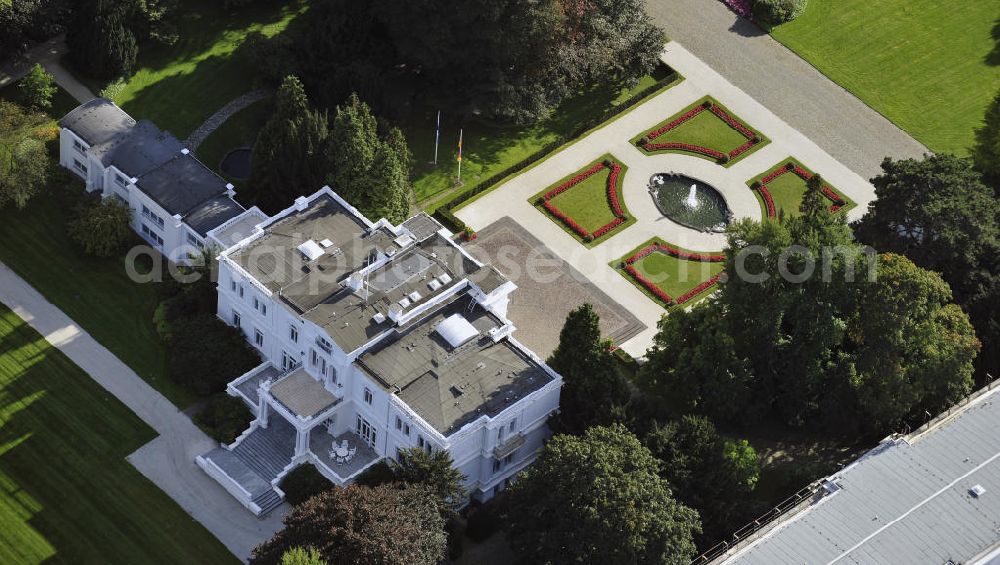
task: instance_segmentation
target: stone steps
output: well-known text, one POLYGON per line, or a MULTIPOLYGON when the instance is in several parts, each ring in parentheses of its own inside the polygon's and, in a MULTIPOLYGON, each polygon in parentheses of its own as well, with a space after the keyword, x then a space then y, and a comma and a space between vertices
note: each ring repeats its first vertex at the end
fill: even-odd
POLYGON ((269 490, 254 498, 253 501, 260 509, 259 517, 265 516, 270 512, 282 504, 283 500, 274 490, 269 490))
POLYGON ((283 437, 277 433, 267 433, 271 430, 258 429, 245 438, 237 447, 232 450, 234 455, 263 478, 269 482, 275 479, 290 462, 294 454, 294 435, 283 437))

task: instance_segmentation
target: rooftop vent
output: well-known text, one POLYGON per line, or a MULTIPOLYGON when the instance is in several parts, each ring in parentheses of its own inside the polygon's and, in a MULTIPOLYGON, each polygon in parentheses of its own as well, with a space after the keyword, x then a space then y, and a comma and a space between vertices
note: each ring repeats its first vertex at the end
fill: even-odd
POLYGON ((408 307, 411 303, 410 299, 406 297, 404 297, 398 301, 398 304, 403 308, 404 308, 408 307))
POLYGON ((432 279, 429 283, 428 281, 428 286, 432 292, 437 290, 442 287, 442 283, 438 280, 436 279, 432 279))
POLYGON ((970 495, 975 498, 979 498, 987 491, 981 484, 977 484, 970 488, 969 491, 970 495))
POLYGON ((436 279, 443 285, 446 285, 452 281, 452 277, 449 274, 445 273, 441 275, 436 279))
POLYGON ((321 246, 325 249, 330 247, 334 244, 333 243, 330 239, 324 239, 319 242, 321 246))
POLYGON ((308 261, 314 261, 325 253, 323 248, 313 240, 310 239, 296 247, 308 261))
POLYGON ((400 247, 405 247, 410 244, 413 243, 414 239, 410 234, 404 234, 394 239, 394 243, 400 247))
POLYGON ((408 296, 409 299, 414 303, 418 301, 422 298, 422 295, 417 291, 412 291, 408 296))
POLYGON ((460 314, 457 313, 450 316, 441 322, 436 326, 435 330, 452 348, 456 348, 466 343, 479 335, 478 330, 467 320, 460 314))
POLYGON ((377 324, 380 324, 386 321, 386 316, 380 312, 378 312, 372 317, 372 321, 377 324))

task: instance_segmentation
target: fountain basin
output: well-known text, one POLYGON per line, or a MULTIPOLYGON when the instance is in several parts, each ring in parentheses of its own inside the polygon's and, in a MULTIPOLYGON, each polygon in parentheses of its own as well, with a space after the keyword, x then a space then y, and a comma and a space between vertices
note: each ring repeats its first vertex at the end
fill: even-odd
POLYGON ((719 233, 725 231, 732 220, 733 215, 721 193, 711 185, 684 175, 669 173, 659 173, 650 177, 649 190, 660 213, 677 223, 699 231, 719 233))

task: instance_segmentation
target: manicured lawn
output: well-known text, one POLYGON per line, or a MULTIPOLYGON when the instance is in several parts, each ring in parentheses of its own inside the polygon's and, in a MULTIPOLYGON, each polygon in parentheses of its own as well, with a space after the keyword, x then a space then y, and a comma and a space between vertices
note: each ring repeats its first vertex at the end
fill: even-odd
MULTIPOLYGON (((781 175, 767 183, 767 188, 773 199, 777 215, 796 216, 800 215, 801 202, 807 188, 806 180, 795 174, 790 172, 781 175)), ((814 173, 796 159, 788 158, 756 177, 747 182, 748 186, 755 181, 761 181, 768 173, 790 162, 804 169, 810 173, 814 173)), ((837 212, 846 212, 855 207, 856 203, 836 188, 824 182, 828 186, 846 203, 837 212)), ((759 191, 753 190, 760 206, 762 219, 767 217, 767 209, 764 199, 759 191)))
POLYGON ((214 170, 238 187, 245 181, 226 177, 219 168, 221 161, 230 150, 242 147, 252 147, 258 133, 260 129, 270 116, 273 106, 271 99, 257 102, 238 112, 232 116, 209 136, 196 150, 197 157, 210 168, 214 170))
POLYGON ((6 307, 0 306, 0 467, 0 563, 237 563, 236 559, 223 545, 125 460, 127 455, 155 437, 156 433, 6 307))
POLYGON ((987 105, 1000 88, 1000 30, 997 26, 1000 9, 995 1, 885 0, 810 0, 806 12, 796 20, 772 30, 772 35, 836 82, 850 91, 936 152, 953 152, 964 156, 973 142, 973 130, 980 125, 987 105))
MULTIPOLYGON (((633 263, 633 267, 644 277, 653 283, 675 301, 684 295, 723 271, 725 263, 720 261, 712 262, 679 258, 660 251, 655 251, 633 263)), ((652 299, 665 307, 669 307, 663 300, 655 295, 622 267, 624 261, 649 245, 667 243, 657 237, 644 243, 611 264, 619 273, 652 299)), ((688 306, 704 298, 716 290, 716 286, 711 286, 684 301, 683 305, 688 306)), ((667 244, 682 251, 689 251, 672 244, 667 244)), ((722 252, 715 252, 707 255, 716 255, 722 252)))
MULTIPOLYGON (((627 169, 625 165, 613 158, 610 154, 606 154, 577 171, 555 183, 532 197, 529 201, 542 213, 551 219, 580 242, 590 247, 603 241, 631 225, 636 219, 629 213, 622 196, 622 183, 627 169), (615 186, 618 201, 626 220, 600 237, 588 242, 562 221, 548 212, 540 202, 545 194, 604 161, 613 161, 621 167, 615 186)), ((616 216, 611 207, 607 192, 612 170, 606 167, 557 195, 549 200, 551 204, 586 230, 592 233, 615 220, 616 216)))
POLYGON ((141 377, 182 409, 195 400, 194 395, 178 386, 167 377, 165 348, 151 321, 158 299, 154 285, 134 283, 126 274, 122 257, 103 259, 86 255, 68 236, 65 228, 84 192, 82 181, 53 164, 55 170, 48 189, 32 199, 26 209, 18 210, 11 207, 0 209, 0 260, 7 265, 135 371, 141 377))
MULTIPOLYGON (((582 124, 600 118, 606 111, 665 77, 666 69, 661 67, 654 75, 643 77, 635 87, 626 89, 619 85, 604 85, 570 99, 555 110, 551 116, 531 126, 504 125, 483 119, 471 119, 462 124, 449 114, 447 108, 442 109, 442 121, 438 165, 432 165, 434 153, 434 128, 437 109, 429 108, 400 124, 405 133, 414 158, 412 177, 415 194, 423 209, 432 211, 460 193, 473 189, 481 182, 530 156, 548 145, 558 141, 573 132, 582 124), (455 187, 457 170, 456 153, 460 126, 464 129, 463 141, 462 186, 455 187)), ((677 82, 663 87, 668 88, 677 82)))
MULTIPOLYGON (((678 143, 707 148, 725 154, 729 154, 749 141, 748 137, 730 125, 722 118, 711 111, 704 110, 685 120, 681 123, 650 140, 649 144, 678 143)), ((768 143, 766 137, 757 132, 732 112, 711 98, 706 97, 654 126, 632 140, 634 144, 653 133, 703 105, 706 101, 710 101, 741 123, 760 138, 759 142, 735 156, 731 156, 724 166, 729 166, 756 151, 768 143)), ((640 146, 643 151, 653 154, 662 153, 680 153, 699 157, 715 161, 714 157, 682 148, 648 148, 640 146)))
MULTIPOLYGON (((174 46, 147 46, 141 50, 135 74, 112 96, 114 100, 136 119, 146 118, 181 139, 185 138, 207 118, 231 100, 253 89, 255 73, 249 63, 232 54, 249 32, 259 31, 269 36, 282 32, 292 20, 306 9, 303 1, 277 3, 261 1, 233 11, 225 9, 222 2, 205 2, 194 0, 181 0, 177 10, 177 23, 180 39, 174 46)), ((94 92, 100 91, 102 85, 93 83, 94 92)))

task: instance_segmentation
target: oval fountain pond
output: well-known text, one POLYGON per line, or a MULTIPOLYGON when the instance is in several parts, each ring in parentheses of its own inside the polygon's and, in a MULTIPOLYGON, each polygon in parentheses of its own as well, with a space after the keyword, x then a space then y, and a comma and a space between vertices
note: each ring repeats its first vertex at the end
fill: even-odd
POLYGON ((718 190, 704 182, 682 175, 666 173, 662 173, 651 176, 649 189, 656 205, 663 215, 684 226, 706 232, 721 232, 725 231, 733 216, 724 198, 718 190))
POLYGON ((222 160, 220 167, 221 172, 227 176, 239 180, 247 180, 250 176, 250 170, 251 148, 247 147, 241 147, 229 151, 222 160))

